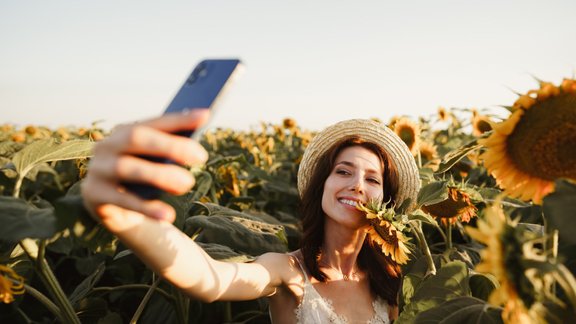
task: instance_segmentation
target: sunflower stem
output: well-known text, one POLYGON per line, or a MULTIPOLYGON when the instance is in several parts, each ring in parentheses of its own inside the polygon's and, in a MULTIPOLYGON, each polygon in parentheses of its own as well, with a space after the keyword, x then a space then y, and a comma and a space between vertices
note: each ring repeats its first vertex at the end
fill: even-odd
POLYGON ((61 316, 64 320, 62 322, 67 323, 80 324, 80 321, 75 312, 71 304, 45 258, 40 259, 39 256, 44 255, 40 252, 40 248, 34 240, 30 239, 24 239, 19 243, 22 248, 35 265, 35 269, 52 297, 61 311, 61 316))
POLYGON ((62 314, 57 306, 47 297, 39 291, 34 288, 33 287, 26 284, 24 284, 25 292, 34 298, 39 302, 45 306, 49 311, 61 321, 64 322, 65 319, 63 318, 62 314))
POLYGON ((436 275, 436 268, 428 245, 425 237, 423 233, 422 228, 421 221, 416 221, 416 226, 413 226, 412 228, 421 244, 420 245, 421 250, 426 260, 428 268, 426 275, 427 278, 430 275, 436 275))
POLYGON ((453 246, 452 241, 452 223, 449 221, 448 220, 446 227, 446 250, 451 250, 453 246))
POLYGON ((232 320, 232 313, 231 302, 227 301, 228 302, 224 302, 224 321, 227 322, 231 322, 232 320))
POLYGON ((153 283, 149 288, 130 321, 131 324, 133 324, 137 323, 144 310, 144 309, 160 282, 160 278, 156 278, 153 282, 153 283))
MULTIPOLYGON (((150 289, 150 285, 144 284, 129 284, 125 285, 112 287, 94 287, 91 291, 91 293, 101 292, 102 293, 107 293, 125 290, 133 290, 146 289, 146 290, 150 289)), ((165 291, 160 288, 156 287, 155 291, 161 295, 165 298, 169 300, 174 300, 174 297, 169 294, 169 293, 165 291)))
POLYGON ((179 319, 179 323, 186 324, 187 322, 189 311, 189 300, 187 296, 185 296, 183 292, 175 288, 173 289, 174 293, 175 306, 178 319, 179 319))

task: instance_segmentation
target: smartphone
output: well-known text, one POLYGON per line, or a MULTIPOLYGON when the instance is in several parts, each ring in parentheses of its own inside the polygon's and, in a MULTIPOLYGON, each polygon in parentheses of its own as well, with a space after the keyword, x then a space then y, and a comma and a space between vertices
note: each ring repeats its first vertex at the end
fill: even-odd
MULTIPOLYGON (((198 63, 165 110, 163 114, 181 112, 201 108, 208 108, 212 110, 228 86, 242 68, 241 60, 237 59, 207 59, 198 63)), ((157 199, 163 191, 157 188, 147 185, 135 183, 122 183, 125 188, 143 199, 157 199)), ((168 159, 148 156, 141 156, 141 157, 157 163, 175 163, 168 159)), ((190 137, 194 134, 195 130, 187 130, 176 133, 181 136, 190 137)))

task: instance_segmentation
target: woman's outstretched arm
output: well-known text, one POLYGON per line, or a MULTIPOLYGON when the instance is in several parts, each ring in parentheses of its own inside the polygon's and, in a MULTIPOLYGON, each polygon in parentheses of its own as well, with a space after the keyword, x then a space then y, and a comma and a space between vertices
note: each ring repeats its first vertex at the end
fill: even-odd
POLYGON ((206 163, 207 153, 199 143, 190 139, 170 134, 181 130, 199 128, 207 119, 208 111, 195 111, 188 114, 168 115, 140 123, 119 127, 106 139, 96 145, 87 176, 82 185, 82 193, 86 207, 110 231, 114 234, 154 271, 195 298, 208 302, 221 299, 230 300, 252 299, 270 294, 282 283, 281 264, 284 256, 273 254, 264 255, 255 262, 246 264, 227 263, 214 260, 187 236, 171 224, 175 218, 175 211, 171 206, 158 200, 143 200, 123 188, 121 182, 135 182, 153 185, 173 194, 184 194, 195 184, 190 172, 176 165, 154 163, 137 156, 144 155, 163 157, 184 165, 194 165, 206 163))

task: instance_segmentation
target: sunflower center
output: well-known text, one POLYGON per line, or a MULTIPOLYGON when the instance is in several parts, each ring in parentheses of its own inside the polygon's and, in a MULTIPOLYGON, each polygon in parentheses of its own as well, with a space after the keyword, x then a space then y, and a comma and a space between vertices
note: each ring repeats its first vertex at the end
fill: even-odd
POLYGON ((389 246, 396 246, 398 243, 398 238, 395 230, 390 227, 393 226, 388 223, 389 224, 380 225, 380 221, 376 220, 373 224, 374 224, 374 228, 379 235, 385 243, 389 246))
POLYGON ((410 149, 414 146, 415 140, 415 134, 413 129, 408 127, 402 127, 399 131, 399 136, 406 144, 410 149))
POLYGON ((479 119, 475 125, 476 130, 481 134, 482 134, 492 129, 491 125, 486 120, 482 119, 479 119))
POLYGON ((396 231, 395 230, 391 230, 391 235, 387 235, 383 236, 384 241, 385 241, 388 245, 395 246, 398 244, 398 239, 396 235, 396 231))
POLYGON ((507 140, 507 149, 509 155, 519 169, 528 174, 552 181, 561 177, 576 179, 576 132, 576 95, 568 93, 552 97, 544 101, 537 102, 533 106, 526 110, 507 140))
POLYGON ((449 188, 449 198, 445 200, 435 204, 424 206, 423 205, 422 210, 430 214, 435 217, 440 218, 452 218, 466 216, 466 220, 467 222, 472 215, 469 213, 475 213, 476 208, 471 202, 467 195, 453 188, 449 188))

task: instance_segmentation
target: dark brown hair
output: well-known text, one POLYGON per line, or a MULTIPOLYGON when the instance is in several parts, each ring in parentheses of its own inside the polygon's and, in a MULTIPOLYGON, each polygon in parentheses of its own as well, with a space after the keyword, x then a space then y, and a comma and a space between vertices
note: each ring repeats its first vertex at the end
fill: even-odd
MULTIPOLYGON (((324 184, 333 169, 338 154, 347 147, 358 146, 368 149, 379 157, 383 171, 383 201, 389 201, 394 205, 398 190, 399 182, 397 169, 385 151, 377 145, 363 140, 357 136, 351 136, 344 139, 329 148, 325 154, 319 157, 307 186, 302 194, 300 209, 302 217, 303 236, 301 243, 301 250, 306 267, 314 278, 322 282, 327 280, 326 274, 319 269, 318 260, 323 243, 325 215, 322 209, 322 199, 324 184)), ((394 306, 398 304, 397 297, 401 281, 401 269, 396 263, 382 253, 380 248, 367 236, 359 255, 358 266, 368 274, 369 281, 372 292, 394 306)))

